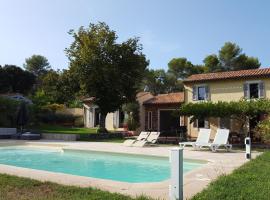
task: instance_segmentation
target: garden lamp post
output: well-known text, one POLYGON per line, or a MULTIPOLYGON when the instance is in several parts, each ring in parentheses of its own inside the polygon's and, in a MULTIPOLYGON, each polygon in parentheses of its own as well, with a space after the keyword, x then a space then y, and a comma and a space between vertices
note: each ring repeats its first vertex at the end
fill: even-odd
POLYGON ((177 147, 170 150, 170 154, 171 172, 171 183, 169 187, 169 196, 170 200, 183 200, 183 148, 182 148, 177 147))

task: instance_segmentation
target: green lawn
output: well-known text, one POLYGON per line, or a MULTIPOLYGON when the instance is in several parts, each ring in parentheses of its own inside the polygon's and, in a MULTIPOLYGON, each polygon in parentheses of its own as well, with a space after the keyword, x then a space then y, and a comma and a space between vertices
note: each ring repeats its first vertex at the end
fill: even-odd
POLYGON ((12 176, 8 175, 0 174, 0 199, 3 200, 130 200, 134 199, 139 200, 145 200, 150 199, 145 197, 132 198, 128 196, 123 195, 114 193, 111 193, 95 189, 89 188, 81 188, 77 187, 65 186, 47 182, 41 182, 34 180, 12 176))
POLYGON ((97 132, 97 128, 83 128, 85 127, 79 128, 74 128, 61 126, 48 124, 44 124, 34 128, 40 131, 40 132, 47 133, 51 133, 68 134, 90 134, 95 133, 97 132))
POLYGON ((76 134, 80 135, 80 137, 79 141, 83 141, 100 142, 108 142, 121 143, 126 139, 122 138, 118 138, 100 139, 93 139, 88 137, 87 134, 92 134, 97 133, 97 128, 87 128, 81 127, 83 128, 77 128, 67 127, 56 125, 46 124, 44 124, 37 127, 32 128, 42 133, 47 133, 66 134, 76 134))
POLYGON ((237 169, 231 174, 226 176, 222 176, 218 179, 210 184, 210 186, 195 196, 192 200, 270 200, 270 151, 263 153, 263 154, 257 158, 237 169))

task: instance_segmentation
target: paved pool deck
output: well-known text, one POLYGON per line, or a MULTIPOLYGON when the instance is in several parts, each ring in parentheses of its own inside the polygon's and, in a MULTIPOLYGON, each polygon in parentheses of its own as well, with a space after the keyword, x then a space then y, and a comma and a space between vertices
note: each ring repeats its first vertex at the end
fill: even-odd
MULTIPOLYGON (((26 177, 42 181, 48 181, 55 182, 60 184, 84 187, 89 187, 89 186, 112 192, 116 192, 127 195, 136 196, 143 194, 154 198, 163 199, 168 199, 169 193, 169 180, 155 183, 129 183, 100 179, 78 176, 60 173, 50 172, 5 165, 0 164, 0 173, 4 173, 17 176, 26 177)), ((188 199, 208 186, 208 184, 222 174, 229 174, 235 169, 247 162, 245 158, 245 153, 241 151, 234 151, 230 152, 222 151, 215 153, 208 151, 195 151, 191 148, 184 148, 184 159, 189 159, 204 160, 208 162, 202 166, 189 172, 184 175, 184 198, 188 199)), ((21 145, 33 148, 57 149, 62 150, 68 149, 75 150, 85 150, 133 154, 159 156, 169 157, 169 150, 176 146, 172 146, 138 147, 125 147, 120 143, 98 142, 75 142, 39 140, 41 141, 0 140, 0 146, 21 145)), ((255 157, 261 153, 254 152, 252 157, 255 157)))

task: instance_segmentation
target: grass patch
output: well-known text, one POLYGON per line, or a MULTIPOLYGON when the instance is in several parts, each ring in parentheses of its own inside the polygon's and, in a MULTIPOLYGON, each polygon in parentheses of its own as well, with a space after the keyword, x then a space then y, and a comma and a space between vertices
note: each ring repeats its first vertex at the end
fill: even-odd
POLYGON ((47 124, 43 124, 35 128, 36 129, 43 133, 50 133, 67 134, 90 134, 97 133, 97 128, 90 128, 80 127, 82 128, 76 127, 67 127, 56 125, 47 124))
POLYGON ((210 183, 209 187, 204 190, 193 197, 192 200, 238 200, 270 200, 270 152, 268 151, 259 156, 255 159, 247 163, 241 167, 237 169, 231 174, 222 176, 215 181, 210 183))
MULTIPOLYGON (((42 125, 32 128, 42 133, 62 134, 75 134, 80 135, 79 139, 77 140, 82 141, 101 142, 107 142, 122 143, 125 139, 119 137, 103 138, 97 139, 90 137, 92 134, 96 134, 97 132, 97 128, 87 128, 83 127, 81 128, 73 127, 75 128, 70 127, 66 127, 57 125, 46 124, 42 124, 42 125)), ((113 132, 110 133, 113 134, 113 132)))
POLYGON ((0 174, 0 199, 3 200, 64 200, 107 200, 105 199, 112 200, 149 200, 151 199, 143 196, 136 198, 132 198, 128 196, 122 195, 120 194, 107 192, 96 189, 90 188, 82 188, 69 186, 65 186, 53 183, 47 182, 42 182, 25 178, 21 178, 19 177, 2 174, 0 174))

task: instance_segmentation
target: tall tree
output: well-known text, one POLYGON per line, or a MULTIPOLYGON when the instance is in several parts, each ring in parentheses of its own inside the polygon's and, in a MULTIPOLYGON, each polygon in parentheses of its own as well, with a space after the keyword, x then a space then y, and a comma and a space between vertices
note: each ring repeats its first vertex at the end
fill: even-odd
POLYGON ((14 65, 5 65, 4 67, 0 68, 0 77, 2 77, 0 81, 0 92, 18 92, 23 94, 27 94, 32 89, 35 82, 35 76, 31 73, 22 69, 21 68, 14 65))
POLYGON ((155 70, 151 69, 153 70, 147 70, 147 72, 142 83, 142 86, 145 91, 150 92, 155 95, 165 93, 174 92, 178 92, 183 90, 183 86, 182 81, 177 79, 175 75, 171 73, 165 72, 165 70, 161 69, 155 70))
POLYGON ((218 55, 213 54, 212 55, 208 55, 203 61, 206 68, 208 72, 217 72, 222 71, 221 65, 219 60, 217 56, 218 55))
MULTIPOLYGON (((72 72, 71 70, 67 70, 59 71, 49 70, 42 78, 42 84, 39 89, 43 91, 44 93, 48 98, 49 102, 54 103, 68 104, 76 99, 77 95, 80 91, 80 85, 76 78, 72 72)), ((37 94, 40 92, 39 90, 37 94)))
POLYGON ((10 89, 10 83, 8 77, 8 75, 5 69, 1 66, 0 67, 0 93, 8 92, 10 89))
POLYGON ((51 67, 49 63, 47 58, 41 55, 33 55, 30 57, 25 59, 25 62, 24 67, 27 71, 31 72, 38 77, 42 76, 43 75, 51 69, 51 67))
POLYGON ((242 49, 236 44, 231 42, 226 42, 223 47, 219 50, 219 54, 217 55, 213 54, 208 56, 204 59, 204 63, 206 67, 208 72, 227 71, 237 70, 254 69, 259 68, 261 64, 260 63, 258 59, 254 57, 250 57, 242 53, 242 49))
POLYGON ((79 80, 84 87, 89 96, 95 96, 95 103, 99 106, 101 113, 100 126, 105 129, 105 118, 108 112, 112 112, 120 108, 125 103, 134 100, 144 73, 148 63, 142 51, 142 47, 138 42, 138 38, 130 39, 122 43, 116 43, 117 37, 115 32, 111 30, 105 23, 100 23, 96 24, 91 24, 86 28, 82 27, 76 32, 72 30, 70 33, 73 36, 74 40, 70 47, 65 50, 70 61, 71 68, 75 68, 77 72, 80 76, 79 80))
POLYGON ((58 101, 58 96, 60 96, 62 92, 62 90, 57 90, 59 89, 58 87, 60 76, 61 75, 57 72, 53 70, 49 70, 44 76, 43 74, 42 81, 42 85, 40 85, 38 92, 37 90, 38 95, 40 92, 39 90, 43 91, 50 103, 61 103, 59 102, 58 101))
POLYGON ((177 79, 182 79, 186 78, 191 75, 194 74, 198 73, 202 73, 203 72, 203 68, 202 67, 198 65, 194 65, 189 61, 185 58, 181 57, 182 58, 173 58, 168 64, 168 72, 174 74, 177 79))

